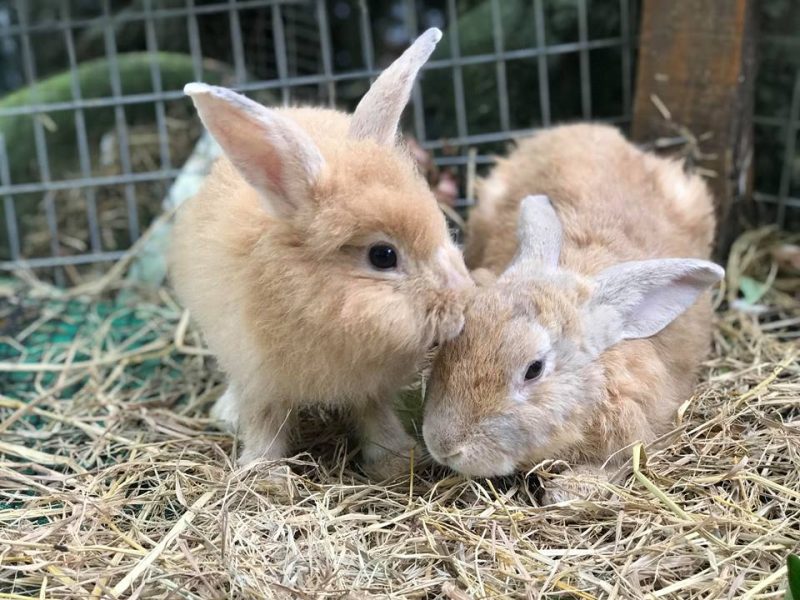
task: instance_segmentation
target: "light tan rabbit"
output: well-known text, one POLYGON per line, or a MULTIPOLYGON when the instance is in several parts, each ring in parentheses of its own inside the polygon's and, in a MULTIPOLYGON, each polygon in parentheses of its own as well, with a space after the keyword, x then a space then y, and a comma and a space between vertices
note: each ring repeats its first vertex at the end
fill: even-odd
MULTIPOLYGON (((433 365, 428 387, 422 434, 433 458, 469 476, 497 476, 532 467, 543 459, 565 459, 585 472, 602 478, 601 465, 628 458, 620 450, 639 439, 647 443, 669 429, 678 406, 691 395, 699 365, 710 347, 711 309, 707 288, 724 276, 723 269, 708 260, 714 229, 712 199, 701 178, 685 174, 679 164, 638 150, 614 128, 598 125, 571 125, 543 131, 526 140, 483 182, 479 204, 471 216, 466 255, 486 283, 467 304, 463 334, 444 344, 433 365)), ((584 493, 581 485, 546 492, 547 503, 584 493)))
POLYGON ((417 74, 442 35, 431 28, 377 79, 351 116, 332 110, 316 108, 270 109, 226 89, 199 84, 186 85, 203 122, 225 152, 197 196, 179 210, 171 254, 171 275, 180 298, 199 324, 231 385, 211 413, 238 425, 243 443, 240 462, 285 457, 288 434, 299 406, 325 403, 354 409, 362 435, 366 464, 379 477, 407 467, 412 442, 392 408, 393 393, 412 380, 428 348, 458 334, 463 324, 463 295, 473 285, 433 196, 397 135, 398 122, 417 74))

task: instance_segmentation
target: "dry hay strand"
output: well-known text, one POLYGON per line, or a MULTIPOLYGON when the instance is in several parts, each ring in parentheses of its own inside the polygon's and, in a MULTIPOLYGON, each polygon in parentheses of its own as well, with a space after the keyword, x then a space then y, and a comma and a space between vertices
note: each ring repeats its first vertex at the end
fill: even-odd
MULTIPOLYGON (((167 291, 123 306, 107 291, 78 297, 7 285, 0 309, 0 598, 451 598, 563 597, 568 598, 778 598, 785 583, 784 558, 800 541, 800 371, 797 341, 800 302, 781 282, 797 274, 778 272, 760 301, 767 309, 756 312, 719 311, 712 355, 704 366, 704 383, 681 409, 675 430, 664 438, 662 449, 630 449, 636 464, 586 500, 540 508, 535 480, 559 477, 553 463, 540 465, 534 475, 493 481, 465 481, 424 464, 411 476, 380 484, 368 481, 357 468, 356 446, 347 442, 336 420, 317 417, 304 428, 306 451, 285 462, 291 467, 283 487, 264 477, 264 465, 236 468, 233 437, 217 429, 206 414, 224 386, 197 334, 167 291)), ((732 254, 731 276, 763 278, 772 271, 770 247, 785 243, 774 232, 752 237, 732 254)))

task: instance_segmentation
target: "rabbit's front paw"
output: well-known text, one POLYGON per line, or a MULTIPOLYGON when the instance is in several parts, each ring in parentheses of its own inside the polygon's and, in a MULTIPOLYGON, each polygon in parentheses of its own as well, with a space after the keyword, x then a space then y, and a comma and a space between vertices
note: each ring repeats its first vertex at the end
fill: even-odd
POLYGON ((231 385, 225 391, 215 402, 210 411, 210 417, 215 420, 220 422, 227 431, 235 432, 239 418, 238 419, 237 401, 231 385))
POLYGON ((398 444, 399 447, 392 449, 380 447, 370 442, 365 442, 362 448, 362 468, 369 478, 374 481, 382 481, 408 475, 413 467, 412 456, 416 455, 415 449, 417 444, 403 432, 407 439, 403 444, 398 444))
POLYGON ((437 342, 442 343, 446 342, 458 336, 463 329, 465 322, 463 307, 456 303, 445 308, 440 315, 437 322, 435 336, 437 342))
POLYGON ((385 400, 377 400, 368 402, 360 416, 362 432, 362 453, 363 469, 371 479, 378 481, 396 477, 410 472, 416 442, 405 430, 402 423, 392 407, 392 402, 385 400))

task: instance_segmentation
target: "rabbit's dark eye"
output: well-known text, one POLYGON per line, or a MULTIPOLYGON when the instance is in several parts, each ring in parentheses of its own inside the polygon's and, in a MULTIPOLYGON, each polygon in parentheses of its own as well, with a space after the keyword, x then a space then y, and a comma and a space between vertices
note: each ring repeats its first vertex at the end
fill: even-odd
POLYGON ((542 374, 544 370, 544 361, 539 360, 532 362, 528 367, 525 376, 526 381, 538 379, 542 374))
POLYGON ((398 260, 397 252, 393 246, 383 243, 373 245, 369 248, 368 257, 370 262, 376 269, 385 270, 396 268, 398 260))

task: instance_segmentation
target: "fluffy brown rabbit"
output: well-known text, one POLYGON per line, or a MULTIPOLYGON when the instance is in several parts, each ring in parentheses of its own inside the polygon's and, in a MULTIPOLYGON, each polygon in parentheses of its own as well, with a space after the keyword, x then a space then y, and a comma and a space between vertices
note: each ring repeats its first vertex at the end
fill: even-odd
MULTIPOLYGON (((468 476, 499 476, 530 467, 545 459, 564 459, 595 480, 628 455, 619 451, 638 440, 651 441, 668 430, 679 405, 691 395, 699 366, 710 346, 712 316, 708 288, 723 277, 723 269, 708 260, 714 229, 712 199, 702 179, 685 173, 678 163, 640 151, 612 127, 586 124, 556 127, 527 138, 482 184, 479 204, 470 218, 466 260, 485 283, 467 304, 462 335, 444 344, 435 360, 427 387, 423 432, 429 452, 438 461, 468 476)), ((546 493, 546 503, 585 493, 580 483, 546 493)))
POLYGON ((287 436, 299 407, 323 403, 353 409, 362 435, 365 462, 376 476, 387 475, 406 465, 413 443, 392 408, 393 393, 412 380, 429 347, 458 335, 463 325, 463 296, 473 284, 432 194, 397 135, 398 122, 417 74, 442 35, 433 28, 424 34, 375 81, 352 115, 321 108, 267 108, 229 90, 195 83, 186 86, 204 124, 225 152, 197 195, 179 210, 171 253, 171 275, 178 295, 202 329, 209 346, 229 378, 229 387, 211 413, 238 426, 243 443, 240 462, 281 458, 287 453, 287 436))

